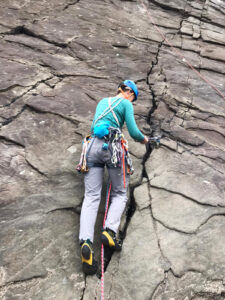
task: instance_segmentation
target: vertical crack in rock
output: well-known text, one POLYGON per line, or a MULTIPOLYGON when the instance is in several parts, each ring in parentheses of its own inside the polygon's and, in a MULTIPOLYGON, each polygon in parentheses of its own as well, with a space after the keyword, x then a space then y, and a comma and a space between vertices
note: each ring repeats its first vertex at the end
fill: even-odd
POLYGON ((150 182, 148 177, 147 185, 148 183, 148 189, 150 202, 150 206, 149 206, 151 217, 152 217, 154 230, 158 245, 161 255, 165 263, 166 269, 165 267, 165 272, 167 269, 168 271, 171 265, 172 265, 169 260, 165 255, 163 252, 162 248, 161 247, 160 241, 157 230, 157 225, 156 221, 157 222, 154 216, 152 209, 152 197, 150 191, 151 187, 150 182))
POLYGON ((84 286, 80 300, 83 300, 85 295, 86 286, 87 282, 86 281, 86 275, 84 275, 84 286))
POLYGON ((151 116, 156 109, 157 109, 157 105, 156 98, 154 90, 151 85, 149 81, 149 78, 152 73, 153 70, 156 65, 158 65, 158 57, 162 46, 164 42, 164 39, 158 46, 158 50, 156 54, 155 61, 153 59, 152 64, 147 74, 146 82, 149 88, 150 93, 152 97, 152 106, 148 113, 147 120, 147 124, 150 125, 150 120, 151 116))

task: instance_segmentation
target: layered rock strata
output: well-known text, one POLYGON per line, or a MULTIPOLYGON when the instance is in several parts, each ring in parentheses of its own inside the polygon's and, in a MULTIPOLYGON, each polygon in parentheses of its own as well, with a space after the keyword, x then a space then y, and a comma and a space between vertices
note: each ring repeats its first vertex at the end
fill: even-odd
MULTIPOLYGON (((136 119, 141 130, 148 135, 162 135, 160 149, 150 149, 130 140, 130 149, 135 167, 135 173, 131 179, 130 192, 130 213, 124 219, 122 229, 125 235, 122 253, 114 253, 105 273, 105 299, 201 300, 225 298, 225 257, 225 100, 185 64, 187 60, 224 95, 225 93, 225 16, 225 2, 220 0, 168 0, 137 1, 101 0, 72 0, 37 1, 13 0, 0 2, 0 127, 0 179, 0 239, 0 298, 5 300, 52 299, 65 300, 86 299, 100 299, 100 280, 95 276, 86 278, 82 273, 78 240, 80 209, 83 197, 83 177, 75 172, 81 148, 81 139, 89 130, 96 105, 101 98, 114 94, 119 82, 127 78, 136 81, 140 90, 140 99, 135 106, 136 119), (167 42, 155 29, 148 14, 183 57, 174 54, 167 42)), ((98 241, 103 211, 101 207, 96 228, 95 251, 98 259, 100 246, 98 241)))

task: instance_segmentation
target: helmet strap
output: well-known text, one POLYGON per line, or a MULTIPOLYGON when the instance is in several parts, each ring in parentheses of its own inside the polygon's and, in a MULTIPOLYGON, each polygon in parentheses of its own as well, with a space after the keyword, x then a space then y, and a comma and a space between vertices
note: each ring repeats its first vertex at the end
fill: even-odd
MULTIPOLYGON (((127 99, 131 96, 127 96, 125 92, 123 91, 121 87, 120 86, 118 90, 122 93, 122 94, 125 99, 127 99)), ((135 94, 133 92, 132 91, 131 95, 135 94)))

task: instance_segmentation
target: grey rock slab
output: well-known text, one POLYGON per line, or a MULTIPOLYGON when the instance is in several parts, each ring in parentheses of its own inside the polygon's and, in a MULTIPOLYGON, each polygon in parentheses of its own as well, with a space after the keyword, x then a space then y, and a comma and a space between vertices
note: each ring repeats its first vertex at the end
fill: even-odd
POLYGON ((135 202, 137 206, 138 210, 141 210, 146 208, 150 206, 150 203, 151 201, 149 192, 148 183, 144 183, 134 189, 134 196, 135 202))
POLYGON ((162 5, 162 7, 164 7, 168 9, 168 8, 171 9, 184 11, 186 4, 187 3, 181 0, 176 1, 172 0, 167 1, 166 5, 165 2, 162 0, 154 0, 153 2, 157 4, 162 5))
POLYGON ((8 142, 3 142, 0 144, 1 154, 1 167, 2 171, 0 175, 0 179, 1 183, 0 188, 0 196, 1 206, 0 215, 2 232, 8 222, 14 224, 24 218, 29 219, 29 215, 37 216, 59 209, 69 208, 74 209, 79 205, 83 197, 83 187, 81 184, 83 178, 78 176, 76 181, 74 179, 77 175, 76 173, 66 174, 68 173, 55 175, 49 179, 27 162, 25 150, 24 148, 8 142))
POLYGON ((158 300, 165 299, 163 300, 180 299, 193 299, 198 300, 202 299, 206 300, 215 299, 221 300, 224 298, 223 295, 225 291, 225 287, 222 281, 218 280, 212 281, 200 273, 188 272, 180 278, 175 277, 170 271, 165 278, 164 283, 159 286, 155 292, 152 298, 154 300, 158 300))
MULTIPOLYGON (((112 299, 149 299, 155 288, 164 278, 164 263, 159 249, 152 219, 149 210, 136 211, 131 220, 123 246, 122 252, 115 255, 112 262, 105 273, 105 298, 112 299)), ((93 299, 96 294, 99 298, 101 293, 100 282, 96 279, 88 279, 87 284, 88 282, 87 292, 84 293, 84 299, 93 299)))
MULTIPOLYGON (((13 122, 1 129, 1 136, 24 146, 25 150, 22 157, 18 156, 18 163, 8 170, 13 174, 19 173, 19 177, 23 181, 30 180, 28 185, 24 184, 20 185, 20 181, 16 175, 12 178, 16 181, 15 191, 13 192, 13 187, 7 192, 10 199, 10 193, 13 193, 18 197, 25 197, 25 202, 29 210, 29 201, 39 210, 38 201, 43 197, 48 204, 47 211, 51 210, 58 207, 74 207, 81 202, 83 195, 83 186, 79 184, 83 181, 82 175, 79 175, 75 169, 80 159, 81 143, 81 137, 75 133, 76 125, 60 117, 53 115, 33 113, 29 111, 25 111, 17 118, 16 122, 13 122), (40 184, 45 187, 40 189, 36 176, 41 177, 40 184), (54 204, 54 198, 57 199, 54 204), (16 187, 19 185, 18 190, 16 187)), ((9 152, 7 160, 10 162, 12 156, 9 152)), ((8 151, 7 146, 5 146, 7 152, 8 151)), ((16 158, 12 160, 16 162, 16 158)))
POLYGON ((129 152, 134 156, 139 159, 142 159, 146 151, 146 147, 145 145, 140 143, 141 142, 134 141, 130 136, 127 129, 125 127, 125 130, 123 130, 125 137, 128 141, 129 152))
POLYGON ((224 256, 224 228, 225 220, 224 216, 216 216, 212 218, 198 230, 196 234, 189 234, 179 233, 176 231, 167 229, 157 222, 157 230, 161 248, 164 254, 170 262, 173 272, 179 276, 183 275, 190 270, 193 271, 200 272, 212 280, 223 280, 225 271, 224 256))
POLYGON ((212 21, 212 23, 224 26, 225 24, 224 18, 225 12, 225 6, 223 1, 217 0, 212 0, 208 2, 206 8, 203 12, 203 17, 209 20, 210 24, 212 21))
POLYGON ((184 127, 187 129, 198 129, 212 131, 218 133, 222 136, 225 137, 225 126, 219 124, 211 123, 209 120, 208 122, 200 120, 194 120, 190 121, 185 121, 184 123, 184 127))
POLYGON ((164 278, 164 271, 163 260, 159 249, 152 219, 148 209, 140 212, 136 211, 129 225, 126 238, 123 244, 123 248, 119 260, 118 271, 113 281, 111 293, 111 299, 115 298, 119 291, 122 299, 149 299, 149 296, 153 293, 155 286, 164 278), (129 285, 131 281, 133 285, 129 285), (139 264, 134 263, 135 261, 139 264))
MULTIPOLYGON (((211 22, 213 23, 208 22, 208 19, 205 23, 205 21, 201 22, 201 32, 203 40, 210 41, 215 43, 224 44, 224 38, 223 40, 224 30, 224 20, 222 20, 223 24, 220 24, 221 20, 219 17, 219 13, 218 16, 218 18, 216 22, 211 22)), ((203 14, 204 16, 204 13, 203 14)))
POLYGON ((129 181, 131 186, 135 186, 141 182, 142 178, 143 169, 142 165, 142 161, 141 159, 137 159, 136 157, 131 154, 132 164, 133 164, 134 172, 131 176, 130 174, 130 181, 129 181))
POLYGON ((12 35, 8 35, 4 36, 4 41, 11 43, 11 48, 13 45, 16 46, 16 44, 20 46, 24 46, 25 48, 29 48, 35 51, 46 52, 48 51, 48 53, 55 53, 61 49, 57 46, 46 41, 39 39, 41 38, 31 36, 21 33, 22 34, 12 35))
POLYGON ((186 233, 195 233, 202 224, 206 223, 208 219, 215 215, 225 214, 225 208, 203 206, 183 197, 183 196, 171 193, 164 190, 156 189, 151 186, 150 190, 152 211, 153 217, 167 228, 179 231, 186 233))
POLYGON ((224 74, 225 73, 224 68, 224 63, 220 62, 222 61, 216 61, 212 59, 214 58, 210 59, 203 57, 202 59, 202 63, 201 68, 204 69, 208 70, 213 71, 224 74))
POLYGON ((175 193, 199 203, 215 206, 225 206, 224 197, 224 176, 200 160, 196 157, 185 152, 183 154, 175 153, 172 151, 160 148, 154 151, 146 164, 146 168, 150 181, 151 186, 175 193), (164 164, 161 164, 162 160, 164 164))
MULTIPOLYGON (((26 147, 26 159, 33 165, 43 173, 51 173, 51 169, 55 174, 62 172, 72 172, 70 160, 72 156, 71 152, 67 150, 74 143, 80 143, 80 137, 74 133, 76 126, 69 121, 57 116, 50 114, 44 114, 27 111, 26 109, 18 118, 16 123, 13 122, 8 125, 3 127, 1 131, 1 135, 26 147), (64 129, 67 134, 65 136, 64 129)), ((79 156, 79 152, 77 151, 76 155, 79 156)))
POLYGON ((22 63, 1 58, 0 57, 1 65, 1 78, 0 91, 5 91, 12 88, 17 87, 23 87, 32 86, 39 82, 50 78, 51 77, 50 73, 45 71, 43 68, 32 65, 22 63))
MULTIPOLYGON (((225 62, 225 60, 224 47, 217 45, 218 46, 212 45, 205 45, 201 50, 200 55, 201 53, 201 56, 220 61, 225 62)), ((224 35, 225 37, 225 32, 224 35)))
POLYGON ((46 297, 53 300, 53 293, 62 299, 71 299, 74 293, 77 295, 77 300, 82 295, 84 284, 84 279, 81 271, 79 255, 79 247, 75 246, 73 236, 74 230, 76 230, 79 223, 77 215, 73 213, 64 211, 60 211, 35 219, 31 217, 28 223, 25 219, 18 223, 16 229, 11 226, 4 232, 5 238, 10 235, 10 240, 5 242, 3 250, 1 250, 1 269, 4 276, 1 285, 3 286, 2 295, 8 299, 14 295, 18 295, 18 299, 42 299, 46 297), (13 248, 10 247, 9 241, 15 241, 13 248), (22 284, 19 284, 21 280, 22 284))
POLYGON ((197 146, 202 145, 204 142, 204 140, 197 136, 195 132, 193 130, 193 132, 185 130, 183 127, 177 125, 173 125, 169 126, 165 123, 163 123, 161 128, 165 131, 170 133, 177 141, 180 141, 186 144, 197 146))

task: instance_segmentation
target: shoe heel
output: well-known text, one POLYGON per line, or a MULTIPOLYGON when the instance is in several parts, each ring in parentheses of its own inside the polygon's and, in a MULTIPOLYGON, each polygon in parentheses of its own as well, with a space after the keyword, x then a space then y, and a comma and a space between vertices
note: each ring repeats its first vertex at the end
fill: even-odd
POLYGON ((81 252, 84 259, 89 260, 90 258, 91 252, 90 248, 86 245, 85 244, 82 248, 82 251, 81 252))

